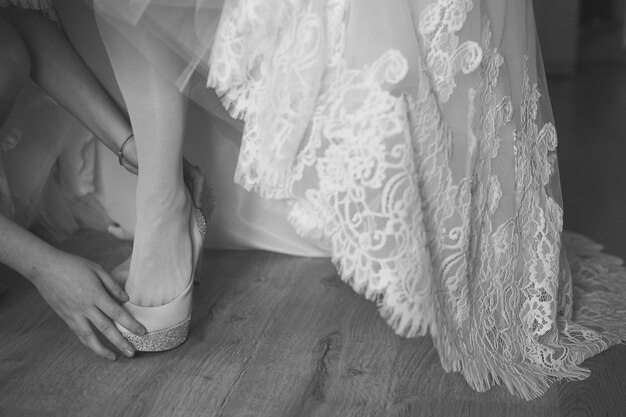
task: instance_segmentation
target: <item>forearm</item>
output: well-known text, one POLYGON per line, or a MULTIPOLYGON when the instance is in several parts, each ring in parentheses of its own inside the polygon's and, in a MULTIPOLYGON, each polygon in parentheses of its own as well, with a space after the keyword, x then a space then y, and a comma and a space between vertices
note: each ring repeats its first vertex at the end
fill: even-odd
POLYGON ((21 227, 0 213, 0 262, 13 269, 29 280, 33 281, 44 272, 45 266, 54 260, 58 249, 45 242, 27 230, 21 227))
MULTIPOLYGON (((29 50, 32 66, 31 76, 35 82, 62 106, 71 113, 88 129, 116 154, 122 144, 132 133, 130 123, 82 60, 65 35, 57 29, 55 25, 37 12, 18 10, 14 10, 10 16, 12 22, 18 30, 29 50)), ((135 167, 137 163, 133 149, 125 149, 125 157, 135 167)))

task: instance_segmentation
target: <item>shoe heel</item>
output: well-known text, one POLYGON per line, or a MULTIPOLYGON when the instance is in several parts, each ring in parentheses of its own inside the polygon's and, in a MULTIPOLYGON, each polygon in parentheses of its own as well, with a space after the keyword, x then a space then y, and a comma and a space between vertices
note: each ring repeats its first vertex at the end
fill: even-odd
POLYGON ((132 344, 136 351, 145 352, 159 352, 172 349, 182 344, 187 339, 191 317, 193 279, 184 291, 176 298, 167 304, 152 307, 140 306, 127 302, 122 305, 134 318, 146 327, 147 333, 141 337, 130 332, 122 326, 116 323, 123 336, 132 344))
POLYGON ((126 332, 122 332, 123 336, 132 344, 136 351, 145 352, 160 352, 170 350, 177 347, 183 343, 188 337, 191 315, 189 315, 184 321, 170 328, 145 334, 146 335, 140 336, 126 332))

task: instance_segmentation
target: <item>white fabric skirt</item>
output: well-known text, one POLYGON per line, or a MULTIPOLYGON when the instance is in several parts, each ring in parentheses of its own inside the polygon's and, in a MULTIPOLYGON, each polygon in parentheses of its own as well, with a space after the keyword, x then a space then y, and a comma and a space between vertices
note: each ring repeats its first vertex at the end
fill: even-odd
POLYGON ((579 366, 583 361, 626 338, 626 274, 619 261, 602 254, 599 247, 583 238, 562 233, 563 214, 556 156, 557 132, 553 122, 530 0, 251 0, 199 1, 96 0, 96 11, 115 26, 132 24, 159 40, 189 65, 171 80, 192 97, 207 86, 216 90, 229 114, 245 122, 234 180, 244 188, 289 206, 289 219, 296 232, 324 247, 336 264, 343 280, 378 305, 382 316, 398 334, 409 337, 431 334, 445 370, 461 372, 473 388, 484 391, 494 384, 503 384, 513 393, 528 399, 544 393, 552 380, 585 378, 589 372, 579 366))

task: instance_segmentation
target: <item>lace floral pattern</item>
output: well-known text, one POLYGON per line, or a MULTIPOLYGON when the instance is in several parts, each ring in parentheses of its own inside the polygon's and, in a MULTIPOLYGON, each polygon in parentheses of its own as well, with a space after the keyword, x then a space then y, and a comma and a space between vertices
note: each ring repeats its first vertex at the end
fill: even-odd
POLYGON ((427 269, 429 262, 423 245, 425 241, 420 211, 414 209, 420 206, 420 198, 413 174, 413 153, 407 133, 408 127, 406 101, 401 97, 395 97, 381 87, 384 83, 395 84, 404 78, 408 69, 406 60, 398 51, 388 51, 370 67, 359 70, 348 70, 342 61, 328 73, 324 83, 327 87, 318 99, 318 106, 311 124, 311 133, 296 163, 300 175, 292 187, 295 194, 305 184, 312 182, 319 183, 319 190, 305 189, 304 197, 293 203, 298 213, 307 212, 322 219, 315 229, 305 229, 304 224, 313 224, 304 217, 291 216, 301 234, 312 236, 323 236, 329 246, 345 280, 371 300, 380 298, 385 305, 403 304, 414 314, 399 314, 391 308, 387 309, 388 319, 408 334, 423 333, 429 312, 427 269), (394 280, 398 271, 413 279, 402 282, 394 280))
POLYGON ((433 88, 436 92, 440 101, 444 103, 448 101, 455 87, 455 74, 461 70, 464 74, 469 74, 476 70, 482 60, 482 50, 477 42, 468 40, 459 45, 459 37, 455 35, 464 25, 468 13, 474 5, 471 0, 443 1, 429 3, 422 13, 419 24, 419 31, 423 38, 426 62, 434 81, 433 88))
POLYGON ((291 1, 272 4, 255 0, 227 2, 213 55, 210 82, 222 95, 226 105, 247 122, 236 177, 237 182, 268 197, 289 199, 292 208, 290 219, 299 233, 325 243, 345 282, 378 304, 383 318, 402 336, 431 334, 445 370, 461 372, 474 389, 483 390, 500 383, 516 394, 530 399, 544 392, 555 378, 584 378, 588 373, 578 365, 586 358, 618 342, 626 333, 615 312, 626 314, 624 301, 626 274, 619 261, 601 254, 600 248, 580 237, 562 236, 562 209, 555 197, 556 129, 546 114, 539 71, 530 46, 514 55, 502 48, 528 33, 506 33, 506 27, 535 27, 525 2, 494 0, 414 0, 393 19, 394 32, 372 25, 354 35, 350 17, 364 12, 367 2, 327 1, 291 1), (389 46, 373 59, 352 49, 354 38, 379 42, 387 34, 389 46), (408 14, 416 21, 406 24, 406 38, 399 39, 401 17, 408 14), (589 282, 604 284, 591 295, 582 290, 589 282), (491 18, 501 19, 494 34, 491 18), (574 297, 586 302, 573 304, 574 297))
POLYGON ((339 33, 335 28, 340 28, 346 5, 346 0, 314 1, 288 0, 234 0, 225 2, 223 16, 213 48, 208 84, 216 89, 233 116, 246 118, 246 127, 243 135, 237 179, 248 189, 254 189, 267 197, 285 197, 284 185, 289 176, 290 165, 300 145, 298 138, 303 137, 321 87, 320 81, 334 50, 339 33))

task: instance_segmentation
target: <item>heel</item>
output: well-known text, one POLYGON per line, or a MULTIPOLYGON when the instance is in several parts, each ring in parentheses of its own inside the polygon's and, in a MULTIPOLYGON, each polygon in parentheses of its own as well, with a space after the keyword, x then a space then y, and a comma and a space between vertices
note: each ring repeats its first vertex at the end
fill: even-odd
POLYGON ((136 351, 145 352, 163 352, 177 347, 183 343, 188 337, 191 315, 183 321, 183 322, 168 329, 158 331, 147 334, 143 336, 139 336, 126 332, 122 332, 124 337, 132 344, 136 351))

